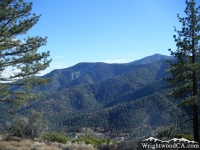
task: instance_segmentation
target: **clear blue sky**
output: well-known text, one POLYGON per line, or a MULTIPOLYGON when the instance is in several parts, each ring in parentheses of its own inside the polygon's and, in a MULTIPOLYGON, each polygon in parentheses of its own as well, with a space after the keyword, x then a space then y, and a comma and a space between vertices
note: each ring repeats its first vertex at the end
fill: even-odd
MULTIPOLYGON (((66 68, 67 67, 72 66, 80 62, 96 62, 119 63, 124 63, 133 61, 157 53, 166 55, 170 55, 169 48, 176 49, 173 37, 174 31, 174 26, 181 30, 181 24, 178 22, 177 13, 184 17, 184 10, 186 6, 185 0, 58 0, 60 1, 52 0, 28 0, 25 2, 33 2, 33 7, 32 12, 38 14, 42 14, 39 22, 26 34, 30 36, 41 36, 43 37, 48 36, 47 45, 39 49, 39 51, 45 51, 50 50, 51 57, 53 60, 49 68, 44 73, 48 72, 54 69, 66 68)), ((198 2, 196 6, 199 6, 199 0, 198 2)))

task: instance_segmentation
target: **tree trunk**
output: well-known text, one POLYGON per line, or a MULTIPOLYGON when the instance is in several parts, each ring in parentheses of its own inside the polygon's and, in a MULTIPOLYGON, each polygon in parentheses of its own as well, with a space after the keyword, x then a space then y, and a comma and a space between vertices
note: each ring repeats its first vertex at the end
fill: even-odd
POLYGON ((193 126, 194 137, 194 141, 199 142, 199 137, 198 122, 198 107, 195 103, 193 106, 193 124, 194 128, 193 126))
MULTIPOLYGON (((199 142, 199 137, 198 122, 198 99, 196 104, 196 102, 193 105, 193 127, 194 141, 199 142)), ((197 81, 197 75, 196 77, 197 73, 196 70, 194 70, 192 76, 193 87, 192 88, 192 95, 195 96, 198 94, 197 81)), ((192 32, 192 64, 195 64, 196 60, 196 56, 195 51, 196 53, 195 46, 195 34, 194 29, 192 32)), ((193 22, 192 27, 193 29, 195 28, 194 23, 195 22, 192 18, 192 24, 193 22)), ((192 12, 193 14, 195 13, 193 12, 192 12)), ((196 99, 194 100, 196 101, 196 99)))
MULTIPOLYGON (((194 101, 193 108, 193 131, 194 133, 193 132, 194 137, 194 141, 199 142, 199 136, 198 123, 198 99, 196 104, 196 102, 195 102, 194 101)), ((196 75, 196 71, 194 71, 193 74, 193 84, 192 95, 195 96, 198 94, 197 91, 197 82, 196 75)), ((193 56, 193 58, 195 57, 195 53, 193 56)), ((192 58, 193 64, 194 62, 194 58, 193 60, 192 58)), ((196 98, 195 100, 196 101, 196 98)))

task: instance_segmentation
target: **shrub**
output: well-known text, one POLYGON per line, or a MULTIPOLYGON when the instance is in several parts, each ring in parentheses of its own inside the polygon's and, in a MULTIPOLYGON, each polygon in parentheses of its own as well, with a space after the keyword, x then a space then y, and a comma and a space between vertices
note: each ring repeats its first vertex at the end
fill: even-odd
POLYGON ((92 129, 88 128, 82 128, 81 130, 85 138, 86 137, 93 137, 95 133, 94 132, 92 129))
POLYGON ((117 145, 117 143, 113 141, 112 141, 108 138, 99 139, 92 137, 83 137, 83 138, 76 140, 72 141, 75 143, 76 141, 77 143, 80 142, 84 142, 86 144, 90 144, 96 146, 107 145, 105 144, 110 145, 108 144, 113 145, 117 145))
POLYGON ((174 131, 174 127, 162 127, 164 126, 157 128, 155 137, 161 139, 170 139, 174 133, 173 129, 174 131))
POLYGON ((70 139, 65 136, 59 133, 54 132, 50 132, 50 133, 43 134, 45 135, 43 136, 45 140, 56 142, 62 143, 66 144, 68 142, 66 141, 70 141, 68 140, 70 139))
POLYGON ((28 119, 25 117, 23 117, 19 118, 21 117, 16 117, 14 121, 9 130, 10 130, 13 135, 24 138, 26 135, 26 124, 28 124, 28 119))
POLYGON ((12 125, 11 125, 9 130, 13 135, 24 138, 24 137, 28 137, 35 138, 42 136, 46 131, 48 128, 48 120, 43 118, 43 114, 40 112, 36 112, 36 111, 32 109, 27 117, 24 117, 20 115, 16 116, 14 120, 12 125))
POLYGON ((117 150, 135 150, 135 149, 139 150, 139 146, 137 142, 139 141, 132 141, 130 142, 122 142, 118 144, 117 150))
POLYGON ((77 142, 83 142, 87 144, 97 145, 100 144, 100 140, 97 139, 93 137, 84 137, 73 141, 74 143, 77 142))
POLYGON ((102 145, 98 146, 98 150, 117 150, 117 145, 110 144, 112 145, 107 144, 106 145, 102 145))
POLYGON ((195 141, 194 140, 191 136, 183 134, 175 134, 174 137, 177 138, 183 138, 187 139, 191 141, 195 141))

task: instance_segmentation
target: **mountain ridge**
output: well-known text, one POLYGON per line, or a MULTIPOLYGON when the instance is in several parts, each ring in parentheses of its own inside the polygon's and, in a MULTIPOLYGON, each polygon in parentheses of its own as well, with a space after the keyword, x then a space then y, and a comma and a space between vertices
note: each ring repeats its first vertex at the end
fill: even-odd
POLYGON ((164 55, 160 54, 152 54, 154 55, 144 57, 144 58, 130 62, 129 64, 133 64, 137 65, 140 64, 148 64, 156 62, 157 61, 161 61, 159 60, 165 59, 170 60, 174 58, 171 56, 164 55))
POLYGON ((29 106, 26 108, 21 109, 21 113, 25 114, 26 110, 33 108, 39 111, 43 111, 46 117, 50 120, 52 130, 61 130, 67 132, 74 131, 78 131, 83 127, 91 127, 97 129, 101 129, 106 132, 116 134, 128 132, 135 136, 143 136, 149 134, 157 127, 175 124, 173 117, 177 116, 181 109, 175 107, 176 102, 173 102, 169 91, 166 87, 167 83, 163 78, 167 77, 167 72, 165 71, 168 67, 166 60, 173 60, 173 57, 170 57, 156 54, 140 60, 137 60, 135 64, 131 63, 121 64, 91 63, 80 63, 65 69, 55 70, 44 77, 55 78, 45 87, 41 87, 42 90, 50 93, 45 95, 41 100, 31 102, 29 106), (149 60, 144 63, 144 59, 149 60), (159 120, 159 122, 155 122, 155 120, 159 120))
POLYGON ((155 62, 157 60, 164 60, 171 58, 170 56, 167 56, 159 54, 155 54, 151 56, 150 56, 134 61, 130 63, 119 64, 113 63, 115 64, 109 64, 100 62, 90 63, 82 62, 84 63, 79 63, 75 65, 68 68, 54 70, 47 74, 41 77, 49 78, 49 77, 53 79, 51 83, 46 86, 41 86, 40 90, 43 91, 47 90, 51 92, 51 93, 59 91, 64 88, 66 88, 77 85, 83 84, 87 84, 96 82, 100 80, 106 79, 119 74, 133 70, 140 67, 140 66, 137 65, 145 65, 150 64, 155 62), (145 64, 144 61, 147 63, 145 64), (144 60, 149 60, 147 61, 144 60))

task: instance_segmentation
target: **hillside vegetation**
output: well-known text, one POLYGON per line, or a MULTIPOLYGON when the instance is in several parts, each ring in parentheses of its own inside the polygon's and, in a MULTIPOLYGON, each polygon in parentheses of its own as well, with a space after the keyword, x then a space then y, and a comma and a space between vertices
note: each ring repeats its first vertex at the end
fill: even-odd
MULTIPOLYGON (((114 136, 124 134, 133 137, 151 135, 158 127, 175 125, 177 120, 184 120, 188 118, 187 116, 180 118, 184 113, 181 109, 176 107, 177 101, 174 101, 171 96, 170 91, 167 87, 167 82, 163 79, 167 77, 166 69, 169 67, 166 61, 166 57, 172 60, 173 58, 157 54, 146 58, 148 63, 145 63, 145 58, 140 61, 138 60, 136 64, 133 62, 125 64, 86 63, 81 63, 69 68, 59 70, 55 70, 45 76, 51 77, 52 81, 45 87, 39 89, 49 93, 42 98, 41 100, 33 102, 26 108, 21 109, 21 113, 25 112, 28 109, 33 108, 39 111, 43 111, 45 115, 51 123, 51 129, 66 132, 79 132, 82 127, 92 127, 95 131, 105 133, 110 136, 114 136)), ((188 122, 179 126, 179 130, 190 128, 191 124, 192 123, 188 122)))

